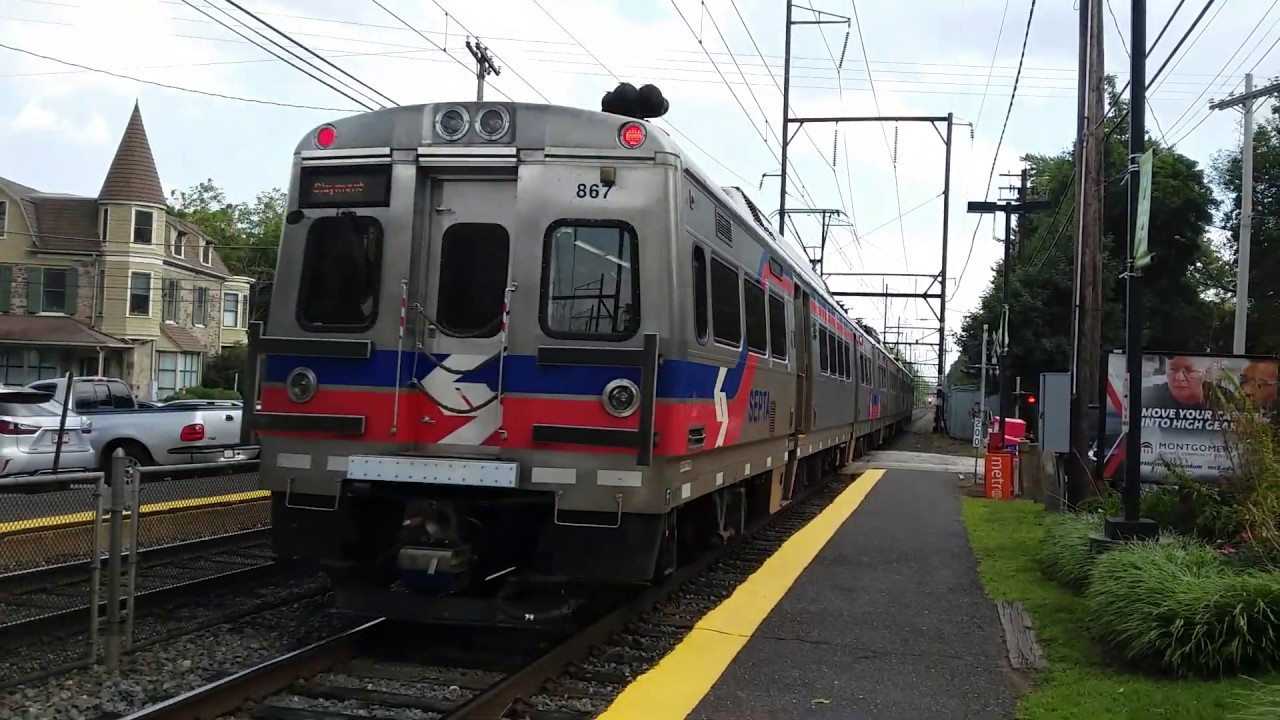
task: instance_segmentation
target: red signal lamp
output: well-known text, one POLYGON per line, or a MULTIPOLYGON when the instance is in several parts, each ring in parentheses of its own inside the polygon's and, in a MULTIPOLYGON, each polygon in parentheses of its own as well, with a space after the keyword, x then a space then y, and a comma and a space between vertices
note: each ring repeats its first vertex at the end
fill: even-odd
POLYGON ((336 140, 336 129, 329 125, 326 125, 319 128, 316 132, 314 138, 314 144, 321 149, 327 149, 333 145, 336 140))
POLYGON ((647 136, 647 132, 643 124, 636 122, 630 122, 625 124, 620 128, 619 135, 619 142, 626 148, 631 149, 635 149, 641 146, 645 141, 647 136))
POLYGON ((1029 404, 1035 404, 1037 401, 1035 396, 1033 395, 1028 395, 1025 401, 1029 404))

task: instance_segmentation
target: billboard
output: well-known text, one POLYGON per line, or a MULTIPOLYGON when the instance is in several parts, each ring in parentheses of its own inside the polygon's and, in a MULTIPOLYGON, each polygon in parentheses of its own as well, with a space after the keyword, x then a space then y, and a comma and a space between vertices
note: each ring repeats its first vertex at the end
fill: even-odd
MULTIPOLYGON (((1142 480, 1158 479, 1166 474, 1165 463, 1178 467, 1195 479, 1211 479, 1230 471, 1232 466, 1227 436, 1231 423, 1225 407, 1214 407, 1212 389, 1216 387, 1228 397, 1239 391, 1250 398, 1255 406, 1274 414, 1277 408, 1277 377, 1280 361, 1273 357, 1178 354, 1143 354, 1141 383, 1129 392, 1142 392, 1141 443, 1142 480)), ((1125 456, 1124 438, 1120 420, 1123 416, 1126 381, 1126 357, 1124 353, 1112 353, 1107 362, 1107 416, 1105 477, 1112 477, 1119 471, 1125 456)))

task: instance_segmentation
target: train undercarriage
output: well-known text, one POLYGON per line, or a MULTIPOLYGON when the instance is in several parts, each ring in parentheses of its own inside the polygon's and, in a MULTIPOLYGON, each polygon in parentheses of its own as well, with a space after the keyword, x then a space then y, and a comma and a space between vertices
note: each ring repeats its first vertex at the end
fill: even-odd
POLYGON ((662 514, 621 514, 602 512, 554 512, 552 493, 347 481, 335 507, 334 499, 272 493, 274 544, 280 556, 317 564, 331 579, 336 607, 353 613, 412 621, 473 624, 558 622, 603 593, 627 590, 659 580, 702 554, 728 542, 836 470, 846 451, 840 445, 799 460, 792 477, 779 482, 769 471, 699 497, 662 514))

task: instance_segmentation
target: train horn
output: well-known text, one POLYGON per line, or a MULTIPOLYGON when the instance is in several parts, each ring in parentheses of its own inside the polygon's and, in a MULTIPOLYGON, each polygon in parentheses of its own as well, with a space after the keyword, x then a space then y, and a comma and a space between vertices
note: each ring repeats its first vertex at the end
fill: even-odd
POLYGON ((602 97, 601 111, 642 120, 652 119, 665 115, 669 109, 669 103, 659 88, 651 84, 647 84, 637 89, 633 84, 623 82, 602 97))

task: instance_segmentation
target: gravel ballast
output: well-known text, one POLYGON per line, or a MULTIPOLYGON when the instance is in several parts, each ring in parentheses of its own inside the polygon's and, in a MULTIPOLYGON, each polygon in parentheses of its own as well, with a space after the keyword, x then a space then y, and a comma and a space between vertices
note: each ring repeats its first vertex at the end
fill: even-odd
POLYGON ((95 720, 103 714, 122 715, 185 692, 305 646, 360 624, 358 619, 329 612, 322 598, 314 597, 147 647, 125 656, 120 673, 115 678, 99 667, 78 670, 44 681, 0 691, 0 720, 95 720))

